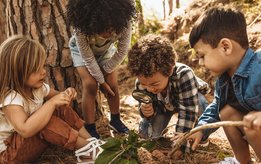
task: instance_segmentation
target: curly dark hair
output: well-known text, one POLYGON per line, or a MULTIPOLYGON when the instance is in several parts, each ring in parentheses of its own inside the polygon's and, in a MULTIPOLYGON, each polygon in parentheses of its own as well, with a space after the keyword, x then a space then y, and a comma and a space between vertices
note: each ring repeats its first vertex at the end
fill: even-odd
POLYGON ((137 76, 151 77, 153 74, 159 71, 165 76, 170 76, 170 75, 172 68, 175 64, 176 53, 171 43, 168 39, 164 37, 159 35, 149 34, 139 39, 132 47, 128 54, 128 66, 127 64, 128 69, 132 75, 137 76))
POLYGON ((135 6, 133 0, 69 0, 67 7, 67 19, 70 25, 71 25, 76 29, 87 35, 99 34, 107 31, 108 30, 112 30, 118 34, 122 32, 125 27, 126 29, 129 23, 135 16, 136 11, 135 6))

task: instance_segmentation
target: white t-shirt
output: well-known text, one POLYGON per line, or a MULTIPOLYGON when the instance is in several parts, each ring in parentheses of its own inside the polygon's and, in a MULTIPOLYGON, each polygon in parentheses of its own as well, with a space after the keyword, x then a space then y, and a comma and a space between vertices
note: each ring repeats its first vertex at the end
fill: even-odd
POLYGON ((11 136, 13 132, 15 132, 14 128, 13 127, 5 117, 5 116, 2 110, 2 107, 10 105, 17 105, 22 106, 24 111, 30 115, 37 110, 42 106, 44 101, 44 97, 45 97, 49 94, 50 90, 50 89, 49 85, 44 83, 41 88, 35 89, 34 88, 33 93, 34 99, 31 101, 27 101, 19 94, 15 91, 13 91, 8 95, 5 97, 3 105, 1 102, 0 105, 0 152, 4 151, 6 149, 6 145, 4 144, 4 140, 5 140, 10 136, 11 136))

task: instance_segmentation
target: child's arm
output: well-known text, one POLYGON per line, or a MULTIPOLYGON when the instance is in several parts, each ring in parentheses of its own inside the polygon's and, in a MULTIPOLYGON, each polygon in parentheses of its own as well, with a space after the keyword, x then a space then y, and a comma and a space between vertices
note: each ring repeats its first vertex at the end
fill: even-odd
POLYGON ((107 96, 107 93, 113 96, 115 95, 111 88, 106 82, 104 76, 104 74, 98 64, 93 53, 93 52, 90 47, 89 42, 86 36, 83 34, 79 32, 77 32, 76 35, 76 41, 81 55, 91 76, 95 78, 98 83, 102 85, 101 86, 103 90, 105 95, 107 96))
POLYGON ((89 44, 89 42, 86 36, 83 34, 79 32, 77 32, 75 37, 79 51, 82 57, 89 72, 96 80, 98 82, 101 84, 105 82, 104 76, 96 60, 92 50, 89 44))
POLYGON ((121 33, 121 37, 119 38, 117 51, 115 53, 110 60, 109 60, 104 64, 103 69, 105 72, 109 73, 113 72, 118 65, 123 61, 127 54, 129 49, 131 38, 132 30, 131 23, 129 23, 128 28, 124 29, 125 30, 121 33))
POLYGON ((41 107, 31 115, 28 115, 24 110, 22 106, 16 105, 10 105, 3 107, 3 111, 7 120, 11 123, 17 133, 26 138, 33 136, 46 126, 50 119, 56 107, 64 105, 69 105, 69 104, 71 100, 69 96, 64 92, 61 92, 50 99, 41 107))
MULTIPOLYGON (((196 126, 200 126, 205 124, 207 123, 211 123, 220 121, 218 108, 217 107, 217 99, 218 99, 216 91, 215 90, 214 96, 215 94, 215 97, 211 104, 207 107, 203 113, 199 118, 198 123, 196 126)), ((203 137, 206 138, 217 129, 205 129, 207 130, 199 131, 189 137, 188 140, 190 140, 192 145, 192 150, 195 150, 198 145, 201 141, 203 137)))

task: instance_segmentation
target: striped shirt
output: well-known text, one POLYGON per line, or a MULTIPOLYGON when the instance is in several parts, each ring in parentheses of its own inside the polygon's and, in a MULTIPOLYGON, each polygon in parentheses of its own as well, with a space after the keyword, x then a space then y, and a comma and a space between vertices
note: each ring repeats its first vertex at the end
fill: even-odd
POLYGON ((90 74, 101 84, 105 82, 103 73, 102 72, 96 60, 96 57, 101 55, 105 55, 107 53, 108 49, 112 48, 117 41, 118 41, 117 48, 118 46, 117 50, 112 56, 109 60, 108 59, 104 65, 103 63, 103 70, 109 73, 113 72, 118 65, 123 61, 127 54, 130 45, 132 28, 131 27, 131 23, 129 23, 128 28, 125 28, 121 34, 117 35, 116 34, 106 39, 98 36, 99 35, 91 36, 87 36, 82 33, 78 31, 77 31, 75 36, 77 45, 80 53, 90 74))

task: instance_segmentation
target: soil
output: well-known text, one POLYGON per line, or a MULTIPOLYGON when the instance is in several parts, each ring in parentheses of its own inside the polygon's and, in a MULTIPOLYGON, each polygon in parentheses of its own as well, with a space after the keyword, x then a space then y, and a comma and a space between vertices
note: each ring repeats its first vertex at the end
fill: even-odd
MULTIPOLYGON (((227 140, 222 128, 220 128, 210 136, 210 143, 208 147, 201 147, 190 154, 185 154, 182 159, 174 160, 167 158, 168 153, 172 149, 157 149, 151 152, 149 152, 144 149, 139 149, 139 155, 140 163, 153 164, 171 163, 180 164, 182 163, 197 164, 218 163, 226 157, 233 156, 233 152, 227 140)), ((163 29, 162 33, 175 41, 175 48, 179 54, 183 54, 178 60, 192 67, 197 75, 205 80, 213 87, 214 79, 206 72, 201 68, 197 67, 191 58, 191 53, 188 53, 187 33, 189 32, 189 28, 200 14, 207 8, 221 2, 225 3, 230 1, 223 0, 211 1, 195 0, 195 4, 190 6, 187 13, 181 17, 183 19, 174 19, 168 21, 178 21, 176 22, 171 22, 168 24, 175 27, 171 28, 166 26, 167 31, 163 29), (179 35, 183 33, 183 36, 179 35)), ((121 117, 128 127, 138 132, 138 124, 141 119, 137 110, 137 102, 132 98, 131 94, 134 84, 135 79, 126 71, 126 64, 122 64, 119 69, 119 86, 121 110, 121 117)), ((250 47, 256 50, 261 48, 261 22, 260 9, 261 5, 260 0, 256 0, 258 5, 249 5, 235 2, 233 5, 237 5, 245 11, 248 27, 248 31, 250 43, 250 47)), ((58 164, 69 164, 76 163, 76 159, 73 151, 66 150, 53 146, 47 150, 36 163, 45 164, 49 164, 53 163, 58 164)), ((105 138, 116 135, 109 129, 108 124, 109 115, 107 101, 102 95, 102 105, 105 110, 105 116, 101 117, 97 120, 98 132, 105 138)), ((170 137, 173 133, 175 128, 171 126, 165 135, 170 137)), ((255 155, 251 149, 251 155, 255 162, 256 163, 261 163, 255 155)), ((169 125, 173 125, 177 121, 177 116, 173 116, 169 125)), ((213 99, 213 93, 206 95, 209 102, 213 99)))
MULTIPOLYGON (((185 154, 182 158, 177 160, 170 159, 166 156, 172 149, 164 149, 158 148, 150 152, 142 148, 138 151, 140 163, 145 164, 160 164, 164 163, 186 164, 200 164, 217 163, 227 157, 233 156, 233 153, 222 128, 220 128, 210 136, 210 143, 208 147, 200 147, 190 154, 185 154)), ((135 79, 129 76, 128 72, 126 72, 126 65, 122 65, 119 69, 119 88, 120 92, 121 116, 124 121, 129 128, 138 131, 138 124, 140 120, 139 114, 137 110, 137 101, 132 98, 131 93, 133 87, 135 79)), ((76 159, 73 151, 66 150, 55 146, 52 146, 43 154, 37 163, 44 164, 49 164, 53 163, 58 164, 69 164, 76 163, 76 159)), ((98 127, 98 131, 101 135, 103 139, 104 138, 117 135, 110 130, 108 126, 109 115, 107 101, 102 95, 103 106, 105 109, 105 116, 100 118, 97 122, 98 127)), ((170 137, 173 133, 175 129, 174 127, 170 127, 165 136, 170 137)), ((174 115, 169 124, 170 126, 176 123, 177 119, 177 115, 174 115)), ((251 153, 252 157, 258 164, 259 162, 252 150, 251 153)), ((210 93, 207 97, 210 102, 212 97, 210 93)))

